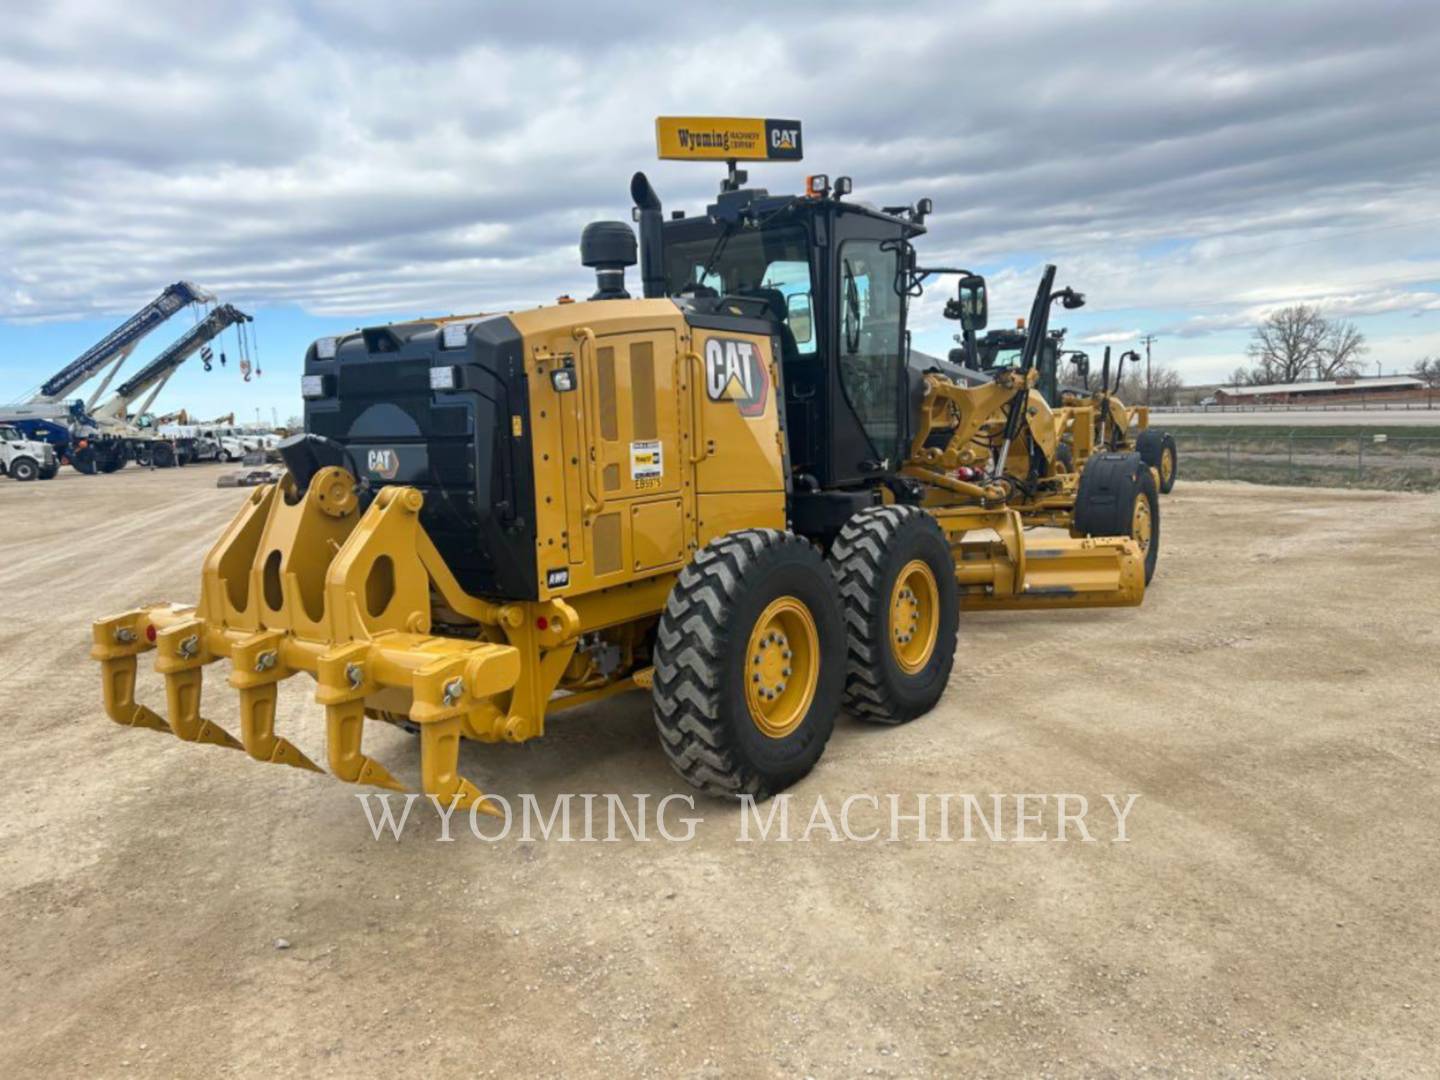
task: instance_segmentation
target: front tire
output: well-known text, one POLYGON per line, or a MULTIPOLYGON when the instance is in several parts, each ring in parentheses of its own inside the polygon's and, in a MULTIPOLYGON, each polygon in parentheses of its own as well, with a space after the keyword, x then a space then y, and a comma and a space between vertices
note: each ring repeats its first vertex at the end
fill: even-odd
POLYGON ((892 725, 908 722, 930 711, 943 693, 952 669, 958 631, 959 601, 953 555, 935 518, 917 507, 892 505, 868 508, 850 517, 830 549, 829 560, 838 585, 846 627, 847 662, 844 703, 848 711, 861 720, 892 725))
POLYGON ((40 471, 38 463, 34 459, 27 457, 19 457, 10 462, 8 470, 9 474, 15 481, 28 482, 38 479, 40 471))
POLYGON ((1078 536, 1103 537, 1128 536, 1137 542, 1144 556, 1145 584, 1151 583, 1157 565, 1160 540, 1160 510, 1155 475, 1136 452, 1107 452, 1091 458, 1082 473, 1075 504, 1072 534, 1078 536))
POLYGON ((1167 432, 1151 429, 1147 429, 1138 436, 1136 447, 1146 465, 1155 469, 1159 477, 1159 490, 1161 494, 1169 494, 1175 485, 1178 468, 1178 453, 1174 437, 1167 432))
POLYGON ((692 786, 715 795, 766 798, 796 782, 812 769, 830 737, 840 701, 844 672, 843 627, 833 579, 824 561, 808 542, 792 534, 764 528, 729 533, 707 544, 678 576, 660 619, 654 660, 653 711, 663 750, 678 773, 692 786))

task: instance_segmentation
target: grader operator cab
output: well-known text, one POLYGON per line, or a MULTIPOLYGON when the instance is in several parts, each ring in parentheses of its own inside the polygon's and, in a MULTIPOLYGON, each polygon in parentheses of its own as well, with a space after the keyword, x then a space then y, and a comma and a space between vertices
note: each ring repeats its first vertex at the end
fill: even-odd
MULTIPOLYGON (((583 232, 581 260, 597 272, 594 296, 522 311, 374 327, 315 342, 304 359, 305 432, 281 447, 289 471, 280 483, 255 489, 204 560, 198 604, 143 606, 95 623, 92 655, 102 664, 105 708, 115 722, 245 751, 259 761, 320 768, 275 727, 278 682, 303 671, 316 681, 330 771, 343 780, 400 789, 400 781, 361 747, 366 721, 394 722, 418 732, 420 789, 460 808, 496 809, 458 767, 461 739, 520 742, 543 735, 548 716, 630 689, 649 688, 662 749, 687 782, 715 794, 767 796, 804 776, 822 753, 841 705, 862 719, 898 724, 928 712, 944 690, 954 659, 960 610, 1133 606, 1143 599, 1152 504, 1138 457, 1118 454, 1093 476, 1086 505, 1105 533, 1029 540, 1007 471, 1025 438, 1031 376, 1008 376, 974 393, 907 367, 907 305, 920 279, 910 242, 923 233, 930 202, 882 210, 848 200, 850 181, 812 177, 798 197, 747 189, 735 161, 800 158, 799 123, 707 119, 659 121, 661 156, 728 159, 729 177, 702 216, 665 215, 644 175, 632 181, 643 298, 631 298, 624 278, 638 248, 628 223, 596 223, 583 232), (202 671, 223 658, 239 698, 239 739, 200 712, 202 671), (138 654, 154 649, 167 691, 164 718, 134 699, 138 654), (957 465, 983 431, 996 434, 985 469, 957 465)), ((983 316, 983 286, 962 279, 956 302, 983 316)))

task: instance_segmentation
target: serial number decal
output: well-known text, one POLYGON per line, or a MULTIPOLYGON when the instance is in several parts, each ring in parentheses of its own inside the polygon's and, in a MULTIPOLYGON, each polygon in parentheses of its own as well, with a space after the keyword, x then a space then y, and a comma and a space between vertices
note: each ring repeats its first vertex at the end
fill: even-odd
POLYGON ((663 484, 663 449, 660 440, 641 440, 630 443, 630 458, 632 482, 637 490, 657 489, 663 484))

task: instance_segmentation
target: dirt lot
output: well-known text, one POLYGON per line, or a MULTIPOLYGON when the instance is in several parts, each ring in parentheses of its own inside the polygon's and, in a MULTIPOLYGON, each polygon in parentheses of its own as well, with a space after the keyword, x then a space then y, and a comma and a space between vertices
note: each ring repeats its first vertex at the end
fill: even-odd
MULTIPOLYGON (((794 793, 802 822, 821 795, 834 811, 848 794, 934 793, 1025 793, 1140 794, 1119 844, 1110 812, 1092 814, 1096 843, 991 841, 891 842, 739 842, 736 809, 702 800, 694 842, 478 842, 456 818, 458 840, 439 844, 435 815, 419 810, 401 841, 374 841, 350 786, 106 721, 87 647, 90 618, 155 599, 194 599, 200 556, 242 496, 213 488, 214 468, 0 484, 1 685, 10 720, 0 754, 7 810, 0 822, 0 1075, 422 1074, 723 1076, 1253 1074, 1434 1075, 1440 982, 1440 731, 1437 727, 1440 497, 1182 483, 1166 503, 1160 576, 1141 610, 967 617, 951 689, 936 712, 906 728, 877 730, 843 718, 821 766, 794 793)), ((680 792, 659 750, 644 697, 633 695, 558 718, 546 738, 521 747, 466 749, 466 772, 500 794, 680 792)), ((282 728, 322 760, 322 713, 299 678, 281 696, 282 728)), ((370 737, 371 751, 410 777, 416 752, 407 734, 388 729, 370 737)), ((207 714, 234 730, 234 701, 219 674, 211 676, 207 714)), ((141 694, 162 701, 158 677, 144 675, 141 694)), ((1054 835, 1053 795, 1039 825, 1054 835)))

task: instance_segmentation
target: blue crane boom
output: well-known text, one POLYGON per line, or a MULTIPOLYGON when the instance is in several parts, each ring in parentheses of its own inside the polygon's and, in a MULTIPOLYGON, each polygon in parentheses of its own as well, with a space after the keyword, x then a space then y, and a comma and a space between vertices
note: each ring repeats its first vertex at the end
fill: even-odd
POLYGON ((34 404, 55 402, 66 398, 108 364, 112 367, 101 384, 91 397, 86 408, 92 405, 104 391, 120 366, 143 338, 181 309, 193 303, 209 303, 215 299, 211 294, 190 282, 180 281, 169 286, 150 302, 46 381, 26 403, 34 404))
POLYGON ((136 399, 150 391, 145 404, 139 411, 144 412, 176 370, 205 344, 231 325, 253 321, 252 317, 229 304, 220 304, 173 343, 118 387, 114 395, 92 412, 99 422, 124 422, 129 414, 129 407, 136 399))

